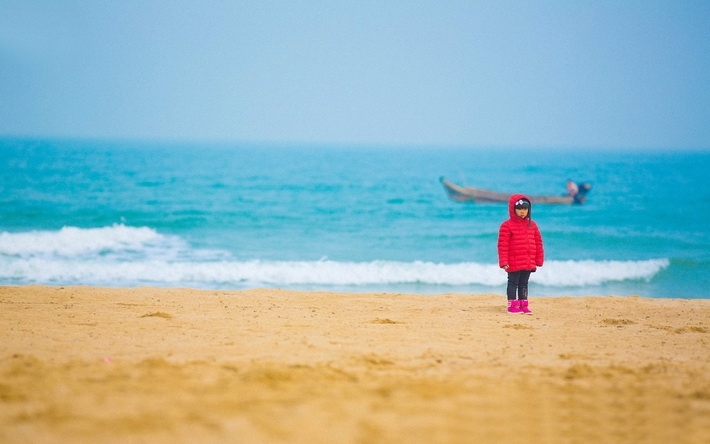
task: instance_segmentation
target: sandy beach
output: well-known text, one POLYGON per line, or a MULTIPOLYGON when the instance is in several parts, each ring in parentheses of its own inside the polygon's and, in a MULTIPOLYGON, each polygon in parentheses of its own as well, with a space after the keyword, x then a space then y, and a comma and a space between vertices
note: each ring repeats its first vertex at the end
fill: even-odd
POLYGON ((532 316, 506 314, 503 295, 429 295, 305 292, 277 290, 211 291, 184 289, 25 286, 0 288, 0 441, 10 443, 67 442, 126 442, 353 443, 584 442, 705 443, 710 441, 710 301, 624 297, 531 297, 532 316))

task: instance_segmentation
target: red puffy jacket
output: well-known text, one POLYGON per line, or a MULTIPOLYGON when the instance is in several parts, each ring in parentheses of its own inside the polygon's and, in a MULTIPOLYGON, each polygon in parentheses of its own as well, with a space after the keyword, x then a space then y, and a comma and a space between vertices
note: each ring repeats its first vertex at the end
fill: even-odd
POLYGON ((530 200, 527 196, 520 194, 514 194, 510 198, 508 203, 510 218, 501 224, 499 231, 498 244, 499 267, 509 266, 506 272, 513 272, 523 270, 535 271, 539 267, 543 265, 544 259, 544 252, 541 234, 536 224, 531 218, 531 207, 528 213, 528 217, 523 219, 516 216, 514 208, 515 202, 520 199, 530 200))

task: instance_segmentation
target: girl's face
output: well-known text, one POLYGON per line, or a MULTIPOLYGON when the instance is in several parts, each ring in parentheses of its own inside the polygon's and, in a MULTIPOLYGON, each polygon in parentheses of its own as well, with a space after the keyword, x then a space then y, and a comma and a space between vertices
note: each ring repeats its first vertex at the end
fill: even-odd
POLYGON ((528 215, 529 209, 527 208, 516 208, 515 211, 516 216, 520 218, 526 218, 528 215))

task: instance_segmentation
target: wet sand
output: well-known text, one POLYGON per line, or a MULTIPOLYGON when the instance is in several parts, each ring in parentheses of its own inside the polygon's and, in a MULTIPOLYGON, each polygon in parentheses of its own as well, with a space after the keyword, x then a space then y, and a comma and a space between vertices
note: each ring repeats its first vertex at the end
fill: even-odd
POLYGON ((258 289, 243 291, 207 291, 184 289, 25 286, 0 288, 0 442, 153 443, 198 442, 280 443, 358 443, 581 442, 710 443, 710 300, 647 299, 636 297, 531 297, 532 316, 506 314, 504 295, 426 295, 308 292, 258 289))

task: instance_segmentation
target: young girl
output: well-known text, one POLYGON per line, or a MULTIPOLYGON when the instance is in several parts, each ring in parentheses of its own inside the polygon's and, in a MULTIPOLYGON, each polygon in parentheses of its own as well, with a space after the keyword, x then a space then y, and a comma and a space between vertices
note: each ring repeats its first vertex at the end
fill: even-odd
POLYGON ((508 307, 508 313, 517 313, 532 314, 528 304, 528 281, 531 273, 543 265, 544 257, 542 238, 536 223, 531 218, 531 203, 529 198, 522 194, 513 194, 509 200, 509 210, 510 218, 502 223, 499 230, 498 245, 499 266, 508 273, 507 293, 508 307))

